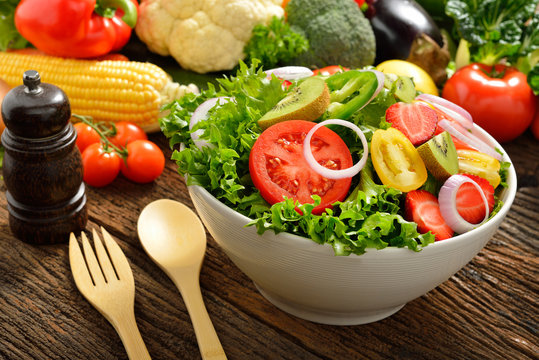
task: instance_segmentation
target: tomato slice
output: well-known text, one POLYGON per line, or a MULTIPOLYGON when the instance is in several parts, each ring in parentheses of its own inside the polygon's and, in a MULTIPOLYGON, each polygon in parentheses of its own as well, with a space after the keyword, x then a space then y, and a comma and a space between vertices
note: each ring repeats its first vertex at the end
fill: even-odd
POLYGON ((495 188, 500 184, 501 180, 499 173, 501 165, 498 160, 491 156, 474 150, 458 149, 457 151, 459 167, 459 171, 465 173, 476 175, 485 179, 495 188))
POLYGON ((405 192, 417 189, 427 180, 427 172, 424 163, 416 149, 407 137, 400 131, 394 128, 390 128, 386 130, 379 129, 374 132, 371 142, 371 158, 375 169, 382 183, 389 186, 405 192))
MULTIPOLYGON (((303 142, 310 129, 315 126, 315 123, 302 120, 291 120, 278 123, 265 130, 256 141, 250 153, 249 164, 250 174, 255 186, 260 192, 263 198, 271 204, 283 201, 285 197, 294 199, 302 204, 314 202, 311 195, 319 195, 322 203, 313 209, 313 214, 319 214, 336 202, 344 200, 349 190, 351 183, 351 178, 335 180, 325 178, 311 169, 303 155, 303 142)), ((312 136, 311 147, 314 157, 321 165, 335 170, 349 168, 354 164, 349 149, 341 138, 334 132, 326 127, 322 127, 312 136)))

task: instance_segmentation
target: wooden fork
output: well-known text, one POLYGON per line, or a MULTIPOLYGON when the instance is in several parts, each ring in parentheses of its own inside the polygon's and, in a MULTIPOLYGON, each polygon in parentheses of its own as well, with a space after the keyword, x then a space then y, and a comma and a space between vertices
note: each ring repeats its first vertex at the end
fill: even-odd
POLYGON ((135 285, 131 269, 127 260, 121 249, 108 233, 101 227, 106 249, 94 228, 93 237, 97 258, 84 232, 81 234, 84 257, 82 253, 75 235, 71 232, 69 247, 69 256, 71 268, 76 286, 82 294, 113 326, 119 335, 125 347, 129 359, 151 359, 141 336, 135 320, 134 309, 135 285))

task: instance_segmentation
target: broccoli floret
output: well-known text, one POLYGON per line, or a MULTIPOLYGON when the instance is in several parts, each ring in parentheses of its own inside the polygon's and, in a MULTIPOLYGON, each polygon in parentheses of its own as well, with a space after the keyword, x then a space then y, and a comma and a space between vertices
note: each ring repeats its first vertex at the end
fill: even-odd
POLYGON ((286 7, 287 18, 292 30, 303 35, 309 40, 310 50, 301 54, 295 59, 294 63, 310 67, 322 67, 330 65, 340 65, 352 68, 357 68, 373 64, 375 59, 375 37, 371 25, 365 17, 354 0, 290 0, 286 7))

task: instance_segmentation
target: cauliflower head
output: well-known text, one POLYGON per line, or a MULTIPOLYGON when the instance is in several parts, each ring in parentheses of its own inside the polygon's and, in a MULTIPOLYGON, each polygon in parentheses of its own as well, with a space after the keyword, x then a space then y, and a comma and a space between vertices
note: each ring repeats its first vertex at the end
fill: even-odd
POLYGON ((143 0, 140 5, 138 22, 135 29, 138 37, 148 46, 149 50, 164 56, 171 55, 185 69, 201 73, 233 69, 244 56, 243 49, 251 37, 254 26, 258 24, 268 24, 273 16, 281 17, 285 15, 281 5, 283 0, 143 0))

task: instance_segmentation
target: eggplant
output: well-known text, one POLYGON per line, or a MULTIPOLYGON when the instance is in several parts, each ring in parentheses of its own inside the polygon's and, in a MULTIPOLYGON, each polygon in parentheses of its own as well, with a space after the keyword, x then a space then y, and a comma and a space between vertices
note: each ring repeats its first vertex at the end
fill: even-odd
POLYGON ((440 30, 432 18, 419 4, 412 0, 375 0, 367 13, 376 38, 376 63, 391 59, 398 59, 405 60, 409 57, 412 44, 419 35, 424 34, 428 36, 442 48, 444 43, 440 30))
POLYGON ((447 77, 446 68, 450 59, 447 43, 437 25, 430 15, 414 0, 375 0, 370 3, 366 13, 376 38, 376 51, 375 64, 394 59, 405 60, 415 63, 429 73, 437 85, 443 84, 447 77))

